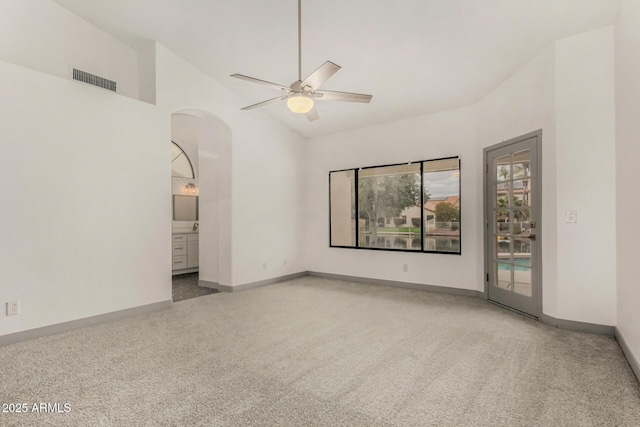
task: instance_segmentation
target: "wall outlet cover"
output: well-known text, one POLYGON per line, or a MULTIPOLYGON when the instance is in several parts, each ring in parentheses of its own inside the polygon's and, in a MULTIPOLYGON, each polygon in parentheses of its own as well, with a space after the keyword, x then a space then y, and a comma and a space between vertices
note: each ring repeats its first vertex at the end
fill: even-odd
POLYGON ((13 300, 15 301, 10 301, 6 303, 6 315, 8 316, 15 315, 19 314, 19 301, 17 300, 13 300))

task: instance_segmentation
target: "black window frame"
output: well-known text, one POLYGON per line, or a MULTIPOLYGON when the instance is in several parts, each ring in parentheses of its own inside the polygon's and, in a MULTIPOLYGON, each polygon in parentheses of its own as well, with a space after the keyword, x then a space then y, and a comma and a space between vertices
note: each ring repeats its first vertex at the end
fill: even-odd
POLYGON ((342 169, 329 171, 328 175, 329 215, 329 247, 334 248, 381 251, 417 253, 455 255, 462 256, 462 199, 461 195, 462 183, 462 169, 460 156, 449 156, 440 158, 372 166, 342 169), (415 249, 395 249, 383 247, 370 247, 360 246, 359 205, 359 171, 369 169, 398 166, 415 164, 420 163, 420 200, 421 236, 421 245, 419 250, 415 249), (424 203, 424 163, 446 160, 458 159, 458 205, 460 210, 459 231, 459 243, 460 247, 458 252, 431 250, 425 250, 424 203), (331 206, 331 173, 354 171, 355 201, 355 246, 332 245, 331 206))
POLYGON ((172 173, 172 178, 173 178, 196 179, 195 174, 195 170, 193 166, 193 164, 190 158, 184 150, 179 144, 172 140, 171 143, 175 145, 181 152, 181 154, 172 159, 171 162, 175 161, 178 158, 183 155, 185 155, 184 156, 188 162, 191 172, 191 177, 183 176, 174 176, 172 173))

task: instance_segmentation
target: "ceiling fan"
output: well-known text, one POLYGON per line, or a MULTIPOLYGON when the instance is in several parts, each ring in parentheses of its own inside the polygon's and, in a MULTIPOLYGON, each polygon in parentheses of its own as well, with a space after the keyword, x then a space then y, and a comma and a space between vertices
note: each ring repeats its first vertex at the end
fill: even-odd
POLYGON ((373 95, 324 90, 320 91, 319 88, 342 67, 330 61, 327 61, 302 81, 301 74, 301 0, 298 0, 298 80, 294 81, 289 87, 240 74, 234 74, 230 76, 251 82, 276 88, 286 94, 245 107, 240 110, 249 110, 287 100, 287 106, 293 113, 305 114, 310 122, 319 119, 318 113, 314 106, 314 99, 330 101, 339 101, 369 103, 373 95))

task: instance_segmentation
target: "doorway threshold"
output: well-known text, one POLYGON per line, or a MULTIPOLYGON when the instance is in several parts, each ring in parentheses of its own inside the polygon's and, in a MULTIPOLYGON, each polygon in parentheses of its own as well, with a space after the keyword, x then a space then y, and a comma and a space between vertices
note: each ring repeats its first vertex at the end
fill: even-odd
POLYGON ((491 303, 500 307, 508 310, 521 315, 530 319, 538 321, 538 317, 532 315, 516 309, 500 303, 489 299, 487 299, 487 302, 491 303))

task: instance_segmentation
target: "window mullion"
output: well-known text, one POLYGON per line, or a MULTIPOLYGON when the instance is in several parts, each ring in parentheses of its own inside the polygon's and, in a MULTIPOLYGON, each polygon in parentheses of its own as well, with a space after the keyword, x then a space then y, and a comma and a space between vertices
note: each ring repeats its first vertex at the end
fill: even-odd
POLYGON ((355 237, 356 241, 355 242, 355 247, 358 248, 360 247, 360 235, 359 237, 360 230, 359 223, 360 225, 359 219, 360 215, 359 214, 359 170, 355 168, 354 172, 355 186, 355 192, 354 190, 355 198, 354 204, 355 206, 355 230, 356 228, 355 237))

